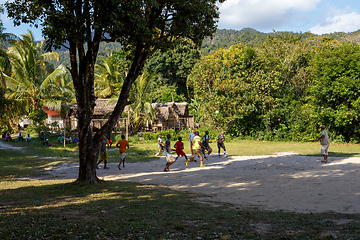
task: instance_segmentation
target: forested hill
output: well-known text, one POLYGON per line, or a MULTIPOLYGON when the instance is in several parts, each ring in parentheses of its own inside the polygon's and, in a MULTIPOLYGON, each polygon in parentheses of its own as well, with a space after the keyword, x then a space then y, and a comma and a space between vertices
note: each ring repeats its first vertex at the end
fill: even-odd
MULTIPOLYGON (((215 34, 211 37, 204 39, 201 49, 201 55, 207 55, 212 54, 221 48, 226 49, 233 45, 241 43, 245 45, 258 46, 269 36, 280 32, 264 33, 251 28, 245 28, 241 30, 223 29, 218 29, 215 34)), ((341 39, 357 43, 360 43, 360 30, 355 32, 349 33, 343 33, 339 32, 326 35, 329 37, 336 39, 341 39)), ((99 57, 110 55, 113 51, 118 51, 122 48, 119 43, 102 43, 100 47, 99 53, 99 57)), ((59 52, 63 63, 65 65, 69 64, 68 53, 67 51, 59 50, 56 52, 59 52)))
POLYGON ((241 30, 218 29, 214 35, 214 36, 206 38, 203 42, 201 50, 202 55, 206 55, 211 54, 221 48, 225 49, 235 44, 241 43, 245 45, 251 45, 256 46, 261 44, 265 40, 267 36, 268 36, 274 33, 263 33, 251 28, 245 28, 241 30))
MULTIPOLYGON (((258 46, 269 36, 280 32, 264 33, 251 28, 245 28, 241 30, 218 29, 215 34, 211 37, 206 38, 203 42, 201 52, 203 55, 207 55, 211 54, 215 52, 221 48, 226 49, 233 45, 241 43, 245 45, 258 46)), ((336 39, 341 39, 353 42, 358 43, 360 42, 360 30, 355 32, 349 33, 338 32, 327 35, 328 37, 336 39)), ((317 36, 313 34, 309 34, 309 36, 317 36)), ((326 35, 321 35, 326 37, 326 35)))

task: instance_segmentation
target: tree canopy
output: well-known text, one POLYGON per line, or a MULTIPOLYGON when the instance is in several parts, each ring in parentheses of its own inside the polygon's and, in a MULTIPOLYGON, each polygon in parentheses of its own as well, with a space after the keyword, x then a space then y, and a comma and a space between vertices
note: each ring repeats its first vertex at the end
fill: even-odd
POLYGON ((70 58, 70 71, 72 76, 78 107, 79 135, 80 139, 79 146, 79 152, 80 164, 78 180, 93 183, 97 182, 96 171, 96 160, 101 141, 105 134, 112 130, 128 101, 130 88, 141 72, 147 59, 158 49, 166 49, 173 44, 175 40, 180 38, 191 39, 195 44, 200 45, 204 37, 209 36, 216 31, 216 24, 219 14, 217 3, 224 0, 163 0, 159 1, 145 0, 126 1, 122 0, 68 0, 60 1, 38 0, 14 0, 5 4, 9 13, 9 17, 13 19, 15 24, 28 23, 41 26, 43 34, 46 40, 47 49, 64 47, 69 50, 70 58), (112 114, 106 124, 92 137, 90 125, 95 104, 94 83, 94 68, 99 50, 99 46, 102 41, 119 41, 125 49, 131 51, 132 61, 128 74, 124 80, 118 102, 112 114))

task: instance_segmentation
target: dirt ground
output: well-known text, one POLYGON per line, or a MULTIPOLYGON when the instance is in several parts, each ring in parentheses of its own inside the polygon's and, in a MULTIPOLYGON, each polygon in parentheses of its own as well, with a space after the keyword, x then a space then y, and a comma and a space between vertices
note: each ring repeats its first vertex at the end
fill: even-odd
MULTIPOLYGON (((208 161, 204 161, 205 167, 200 169, 199 163, 191 162, 186 168, 182 157, 170 167, 171 172, 163 172, 166 160, 163 156, 159 160, 143 163, 126 163, 124 168, 119 170, 116 163, 107 164, 111 169, 104 169, 102 164, 97 173, 100 178, 106 180, 139 182, 145 184, 161 184, 175 190, 205 194, 201 201, 210 202, 226 202, 241 206, 258 207, 262 209, 291 211, 308 213, 331 211, 345 213, 360 213, 360 158, 350 157, 352 158, 329 157, 329 163, 325 164, 320 162, 323 158, 303 156, 290 153, 279 153, 278 155, 264 156, 219 157, 214 155, 210 156, 208 161)), ((48 169, 48 175, 43 179, 76 179, 78 174, 78 164, 62 164, 52 169, 48 169)))

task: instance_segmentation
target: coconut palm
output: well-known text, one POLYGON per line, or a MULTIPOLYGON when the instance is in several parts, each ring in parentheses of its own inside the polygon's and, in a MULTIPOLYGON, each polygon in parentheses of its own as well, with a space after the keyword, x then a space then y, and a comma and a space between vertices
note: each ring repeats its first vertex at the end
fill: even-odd
POLYGON ((133 114, 134 114, 132 123, 133 121, 134 132, 137 132, 143 124, 144 125, 148 121, 154 120, 154 111, 151 105, 151 96, 149 93, 149 89, 153 80, 156 75, 156 72, 151 73, 145 72, 138 77, 134 83, 134 89, 135 101, 131 106, 133 114))
POLYGON ((108 56, 95 65, 95 96, 99 98, 107 98, 112 96, 116 93, 116 89, 121 89, 122 83, 125 76, 122 72, 121 74, 121 69, 117 63, 113 60, 112 56, 108 56))
POLYGON ((62 93, 58 91, 58 87, 54 83, 60 78, 66 74, 66 68, 62 65, 60 65, 55 69, 53 65, 48 61, 56 59, 58 62, 60 58, 58 54, 54 52, 48 52, 44 53, 42 49, 43 42, 36 44, 32 34, 29 30, 26 35, 22 35, 22 39, 18 41, 8 49, 7 53, 11 61, 12 72, 10 76, 6 75, 6 82, 8 90, 7 94, 8 98, 14 99, 27 102, 30 109, 39 109, 41 106, 43 101, 52 99, 56 96, 58 96, 62 93))
POLYGON ((49 91, 49 95, 44 98, 43 105, 47 106, 50 109, 57 110, 61 110, 64 105, 65 104, 74 103, 76 102, 74 89, 71 77, 69 74, 65 74, 67 75, 62 75, 58 77, 53 80, 51 85, 52 91, 49 91))
MULTIPOLYGON (((12 34, 8 33, 4 33, 5 28, 4 30, 3 24, 0 19, 0 84, 2 93, 3 95, 6 87, 4 73, 10 72, 10 62, 7 54, 6 51, 7 48, 5 44, 10 43, 15 40, 16 40, 16 36, 12 34)), ((2 5, 0 5, 0 13, 4 12, 2 5)))

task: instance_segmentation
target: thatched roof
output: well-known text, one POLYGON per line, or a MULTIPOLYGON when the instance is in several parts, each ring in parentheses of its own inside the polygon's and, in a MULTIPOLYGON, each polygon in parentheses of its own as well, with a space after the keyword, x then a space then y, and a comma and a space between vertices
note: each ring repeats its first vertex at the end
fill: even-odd
MULTIPOLYGON (((116 105, 117 101, 115 100, 116 101, 109 99, 96 99, 95 104, 96 104, 94 110, 94 116, 103 116, 112 112, 114 109, 116 105)), ((74 114, 77 114, 77 104, 72 104, 74 105, 69 105, 69 106, 73 111, 74 114)), ((128 106, 125 106, 124 110, 125 112, 128 111, 128 106)))
POLYGON ((168 116, 173 116, 177 119, 183 117, 187 117, 189 116, 188 109, 188 103, 186 102, 179 103, 173 102, 168 102, 164 103, 152 103, 152 107, 155 111, 156 117, 160 119, 163 118, 166 120, 170 117, 168 116))
MULTIPOLYGON (((179 103, 173 102, 167 102, 165 103, 152 103, 151 105, 155 112, 157 118, 167 120, 170 116, 174 116, 176 119, 189 116, 188 107, 188 103, 186 102, 179 103)), ((94 116, 103 116, 112 112, 116 105, 116 101, 110 101, 110 99, 97 99, 95 102, 96 105, 94 111, 94 116)), ((77 104, 74 104, 69 106, 73 111, 73 114, 77 115, 77 104)), ((128 111, 129 106, 125 106, 124 112, 128 111)))

